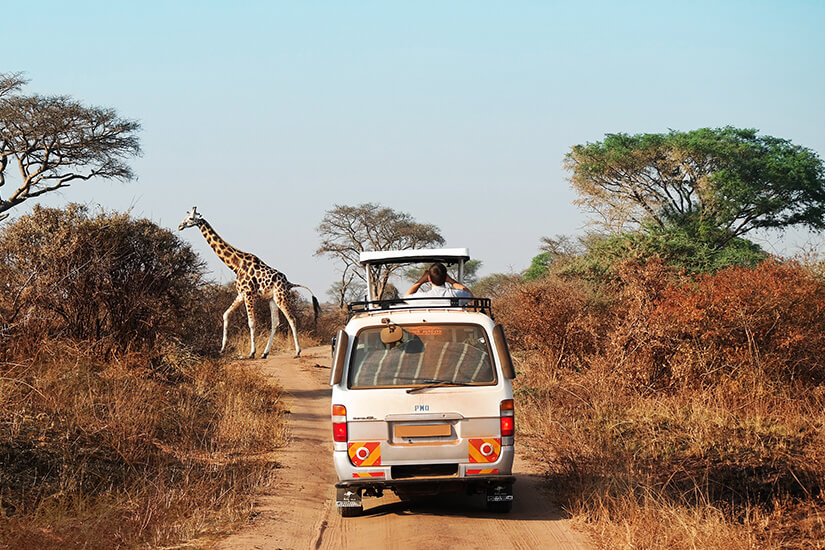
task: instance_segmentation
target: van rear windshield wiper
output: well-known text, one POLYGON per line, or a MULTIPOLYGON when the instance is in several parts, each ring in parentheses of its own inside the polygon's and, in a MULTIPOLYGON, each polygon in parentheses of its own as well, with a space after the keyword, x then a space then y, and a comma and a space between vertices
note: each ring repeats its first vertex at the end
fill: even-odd
POLYGON ((450 380, 442 379, 430 379, 426 380, 427 384, 422 386, 417 387, 406 390, 406 393, 410 394, 426 389, 437 387, 462 386, 468 386, 473 384, 462 382, 458 382, 450 380))

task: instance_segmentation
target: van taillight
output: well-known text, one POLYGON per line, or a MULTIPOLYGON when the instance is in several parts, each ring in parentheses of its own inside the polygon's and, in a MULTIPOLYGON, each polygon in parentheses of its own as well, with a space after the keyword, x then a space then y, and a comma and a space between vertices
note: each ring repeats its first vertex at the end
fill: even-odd
POLYGON ((507 400, 503 400, 500 405, 500 420, 501 436, 514 436, 514 402, 511 398, 507 400))
POLYGON ((346 442, 348 435, 347 429, 346 410, 345 406, 341 405, 332 405, 333 438, 335 442, 346 442))

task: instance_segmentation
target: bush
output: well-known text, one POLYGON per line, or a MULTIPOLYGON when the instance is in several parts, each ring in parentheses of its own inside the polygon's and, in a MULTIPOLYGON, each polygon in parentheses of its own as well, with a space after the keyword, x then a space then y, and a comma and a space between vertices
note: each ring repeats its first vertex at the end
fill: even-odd
POLYGON ((785 385, 800 380, 810 384, 822 384, 825 380, 825 286, 796 264, 767 261, 755 268, 731 267, 712 275, 703 275, 695 283, 667 289, 650 313, 650 322, 659 346, 668 348, 668 366, 674 378, 693 383, 750 375, 785 385))
POLYGON ((825 321, 819 312, 825 307, 825 286, 797 264, 767 261, 754 268, 730 267, 715 273, 686 279, 659 262, 623 263, 620 276, 622 283, 614 318, 616 322, 606 339, 605 358, 629 386, 652 388, 707 385, 728 378, 742 379, 760 378, 773 383, 784 384, 800 379, 810 383, 821 383, 825 378, 825 321))
POLYGON ((628 259, 643 263, 652 259, 659 259, 672 268, 693 274, 711 273, 732 266, 754 267, 769 257, 757 244, 742 238, 733 238, 722 247, 713 244, 713 239, 698 238, 695 230, 681 225, 674 225, 663 228, 652 225, 639 232, 592 237, 586 241, 586 250, 563 266, 560 273, 569 277, 582 278, 595 282, 614 281, 618 276, 619 267, 628 259))
POLYGON ((86 207, 74 204, 64 210, 36 207, 33 212, 5 227, 0 236, 0 310, 10 346, 18 353, 34 353, 41 339, 62 338, 95 343, 103 353, 153 349, 170 340, 185 341, 201 352, 211 347, 202 337, 206 332, 202 324, 204 301, 204 264, 191 249, 173 234, 147 220, 132 219, 126 214, 100 213, 92 217, 86 207))
POLYGON ((602 344, 604 337, 600 324, 605 310, 587 286, 575 282, 567 281, 555 276, 549 276, 544 279, 512 287, 509 291, 494 299, 493 308, 498 320, 506 327, 508 340, 515 349, 532 352, 554 367, 563 367, 578 370, 586 364, 587 357, 602 344))
POLYGON ((526 450, 545 463, 564 506, 589 522, 603 547, 678 548, 820 547, 825 533, 823 490, 825 486, 825 412, 825 282, 794 262, 766 261, 753 268, 732 267, 694 277, 657 260, 642 262, 630 260, 617 265, 613 283, 594 285, 554 276, 514 288, 495 301, 498 319, 504 323, 520 373, 516 381, 519 432, 526 450))
POLYGON ((214 520, 218 515, 236 522, 249 508, 251 496, 272 469, 270 451, 285 442, 279 390, 244 368, 207 361, 171 350, 163 359, 163 371, 177 376, 158 377, 144 356, 133 354, 108 363, 95 358, 94 351, 47 340, 51 356, 30 364, 3 363, 0 385, 0 500, 4 513, 0 518, 0 548, 58 548, 71 547, 100 548, 149 546, 155 547, 225 528, 214 520))
POLYGON ((520 284, 523 280, 522 275, 514 274, 494 273, 483 278, 470 287, 474 296, 483 297, 495 298, 506 293, 520 284))
POLYGON ((148 221, 114 213, 89 214, 87 208, 72 204, 64 210, 39 208, 0 231, 0 492, 0 548, 64 548, 158 547, 226 529, 248 512, 256 488, 267 483, 274 463, 272 451, 286 441, 279 389, 246 368, 210 360, 199 354, 218 350, 222 313, 235 296, 233 290, 203 281, 203 264, 189 247, 170 232, 148 221))

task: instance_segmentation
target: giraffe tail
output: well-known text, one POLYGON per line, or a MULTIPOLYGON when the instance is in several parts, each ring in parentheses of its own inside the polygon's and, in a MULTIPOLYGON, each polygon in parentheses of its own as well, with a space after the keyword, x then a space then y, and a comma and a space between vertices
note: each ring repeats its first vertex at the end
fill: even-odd
POLYGON ((319 303, 317 299, 309 288, 303 285, 291 283, 292 287, 300 287, 306 289, 311 295, 314 314, 314 328, 317 328, 317 324, 318 318, 321 313, 321 308, 319 303))

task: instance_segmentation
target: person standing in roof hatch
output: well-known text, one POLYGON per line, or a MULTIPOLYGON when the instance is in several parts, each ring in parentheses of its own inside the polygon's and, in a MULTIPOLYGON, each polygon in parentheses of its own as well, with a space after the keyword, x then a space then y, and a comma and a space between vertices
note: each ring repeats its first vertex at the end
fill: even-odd
POLYGON ((405 294, 404 297, 410 297, 414 298, 425 297, 452 297, 469 298, 473 296, 466 286, 456 281, 448 275, 446 268, 442 263, 434 263, 424 272, 417 282, 413 284, 405 294), (431 282, 431 288, 426 291, 419 290, 420 286, 427 282, 431 282))

